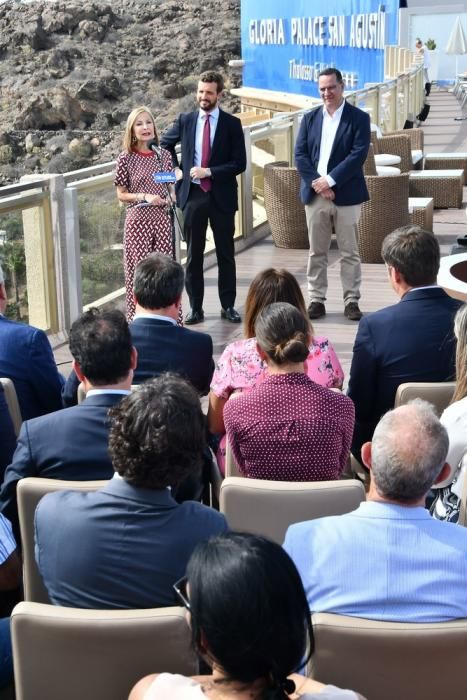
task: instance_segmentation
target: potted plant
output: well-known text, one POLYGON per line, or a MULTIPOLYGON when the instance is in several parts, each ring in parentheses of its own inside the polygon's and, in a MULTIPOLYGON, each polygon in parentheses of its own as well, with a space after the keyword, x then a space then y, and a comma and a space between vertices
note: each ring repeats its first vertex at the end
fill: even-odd
POLYGON ((428 49, 429 57, 429 63, 428 72, 431 82, 437 81, 438 77, 439 67, 439 58, 436 41, 432 38, 428 38, 425 43, 426 49, 428 49))

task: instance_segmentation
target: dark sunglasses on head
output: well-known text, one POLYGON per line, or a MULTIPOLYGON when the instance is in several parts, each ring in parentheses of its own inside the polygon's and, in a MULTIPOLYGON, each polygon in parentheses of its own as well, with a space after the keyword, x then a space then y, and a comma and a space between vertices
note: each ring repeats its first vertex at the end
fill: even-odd
POLYGON ((187 591, 187 586, 188 580, 186 576, 185 576, 176 581, 173 585, 173 589, 175 593, 177 598, 187 610, 191 611, 191 606, 188 598, 187 591))

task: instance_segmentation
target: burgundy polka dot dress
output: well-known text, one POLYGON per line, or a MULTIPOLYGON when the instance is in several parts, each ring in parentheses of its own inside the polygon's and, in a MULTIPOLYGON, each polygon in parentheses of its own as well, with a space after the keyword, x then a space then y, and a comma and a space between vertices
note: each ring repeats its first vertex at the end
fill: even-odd
MULTIPOLYGON (((133 278, 136 265, 153 252, 159 252, 173 257, 174 253, 172 241, 172 232, 169 214, 165 206, 144 205, 131 202, 127 206, 124 230, 124 265, 128 322, 132 320, 135 312, 135 304, 133 298, 133 278)), ((117 160, 116 173, 114 181, 115 186, 125 186, 130 193, 146 193, 160 196, 166 198, 167 194, 165 186, 154 181, 154 173, 173 170, 171 154, 166 149, 160 149, 160 161, 154 152, 121 152, 117 160)))
POLYGON ((224 421, 228 440, 231 445, 238 466, 244 476, 261 479, 284 481, 317 481, 339 479, 348 459, 354 425, 354 404, 348 397, 316 384, 307 375, 298 373, 268 375, 262 383, 226 402, 224 409, 224 421))

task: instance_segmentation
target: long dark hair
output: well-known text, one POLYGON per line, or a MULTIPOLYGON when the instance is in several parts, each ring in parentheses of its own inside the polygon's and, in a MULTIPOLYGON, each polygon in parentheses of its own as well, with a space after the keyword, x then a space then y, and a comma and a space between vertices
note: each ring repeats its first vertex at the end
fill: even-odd
POLYGON ((264 700, 282 700, 295 690, 286 677, 306 665, 313 650, 313 639, 309 607, 298 571, 287 553, 277 544, 262 537, 246 534, 230 533, 212 539, 198 546, 190 559, 187 570, 190 592, 191 619, 193 647, 198 654, 217 663, 227 676, 226 680, 248 685, 259 679, 264 679, 266 683, 263 695, 264 700))

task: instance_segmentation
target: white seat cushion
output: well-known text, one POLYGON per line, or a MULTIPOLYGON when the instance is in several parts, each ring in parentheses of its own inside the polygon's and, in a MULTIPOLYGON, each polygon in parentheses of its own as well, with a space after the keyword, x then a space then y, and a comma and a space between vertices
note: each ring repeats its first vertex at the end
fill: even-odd
POLYGON ((376 168, 378 177, 379 176, 393 176, 400 175, 401 173, 400 169, 394 167, 388 166, 377 166, 376 168))
POLYGON ((390 154, 375 154, 374 156, 375 162, 377 166, 398 166, 401 162, 401 157, 396 155, 390 154))
POLYGON ((467 159, 467 152, 453 152, 449 153, 443 152, 445 153, 429 153, 425 155, 426 160, 429 160, 430 158, 439 159, 467 159))
POLYGON ((418 163, 422 158, 423 160, 423 154, 422 150, 421 150, 416 149, 411 151, 412 157, 412 162, 414 165, 418 163))
POLYGON ((450 169, 448 170, 434 170, 412 171, 410 173, 410 178, 444 178, 449 177, 458 178, 463 175, 464 171, 460 169, 450 169))

